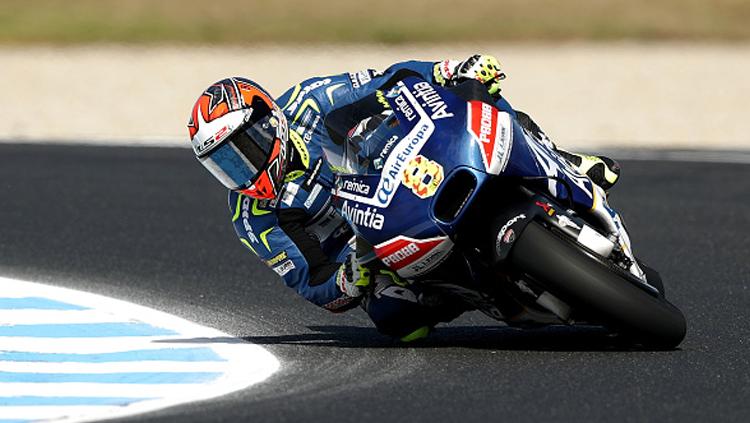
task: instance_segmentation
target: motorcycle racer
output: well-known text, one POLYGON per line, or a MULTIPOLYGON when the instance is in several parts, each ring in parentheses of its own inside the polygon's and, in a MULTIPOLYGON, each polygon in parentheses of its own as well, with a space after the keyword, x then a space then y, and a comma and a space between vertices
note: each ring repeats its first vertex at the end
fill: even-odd
MULTIPOLYGON (((356 136, 371 118, 387 108, 387 103, 379 94, 405 76, 414 75, 440 85, 449 86, 466 79, 477 79, 497 98, 496 107, 516 117, 526 129, 555 147, 528 115, 514 110, 499 93, 504 74, 496 58, 486 55, 474 55, 463 61, 446 60, 439 62, 410 61, 394 64, 382 73, 372 70, 306 79, 275 99, 254 81, 237 77, 221 80, 207 88, 194 105, 188 125, 192 145, 198 160, 229 189, 229 203, 233 224, 241 242, 281 277, 286 285, 314 304, 334 312, 346 311, 361 304, 380 332, 407 341, 424 337, 436 323, 453 319, 465 310, 461 305, 437 302, 419 285, 410 285, 375 261, 367 246, 356 242, 349 222, 332 206, 333 173, 325 153, 338 150, 347 137, 356 136)), ((586 156, 555 150, 606 190, 617 181, 619 169, 614 161, 596 156, 586 156)), ((365 212, 358 223, 377 228, 379 214, 365 212)))

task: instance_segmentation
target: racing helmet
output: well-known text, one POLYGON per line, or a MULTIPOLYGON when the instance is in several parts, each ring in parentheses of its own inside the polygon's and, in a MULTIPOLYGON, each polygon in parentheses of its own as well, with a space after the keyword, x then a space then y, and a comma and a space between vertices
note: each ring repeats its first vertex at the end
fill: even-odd
POLYGON ((278 195, 283 183, 287 161, 288 127, 284 114, 268 93, 250 79, 232 77, 214 83, 205 90, 195 103, 188 124, 192 146, 198 161, 229 189, 259 199, 273 199, 278 195))

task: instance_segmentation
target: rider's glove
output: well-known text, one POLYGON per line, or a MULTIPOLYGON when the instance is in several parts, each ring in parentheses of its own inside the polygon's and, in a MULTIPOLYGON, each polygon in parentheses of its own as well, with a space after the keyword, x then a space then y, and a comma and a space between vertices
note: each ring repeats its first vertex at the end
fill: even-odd
POLYGON ((433 69, 433 76, 436 83, 445 86, 450 86, 468 79, 474 79, 485 85, 491 95, 499 93, 501 89, 500 82, 507 76, 502 72, 500 63, 495 56, 474 54, 464 61, 460 62, 455 60, 446 60, 436 63, 433 69))
POLYGON ((336 282, 341 292, 350 297, 356 298, 361 296, 366 292, 371 280, 370 269, 365 266, 360 264, 354 253, 351 253, 338 271, 336 282))

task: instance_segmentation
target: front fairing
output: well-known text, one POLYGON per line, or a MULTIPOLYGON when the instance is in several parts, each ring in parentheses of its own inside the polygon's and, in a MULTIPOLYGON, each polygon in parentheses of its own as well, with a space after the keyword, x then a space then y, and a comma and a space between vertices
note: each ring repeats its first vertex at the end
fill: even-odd
MULTIPOLYGON (((501 110, 481 99, 462 99, 450 92, 418 78, 409 77, 399 82, 385 97, 394 113, 375 132, 358 144, 345 146, 342 164, 348 166, 345 173, 337 176, 335 198, 336 206, 358 234, 370 243, 381 260, 405 277, 415 277, 429 272, 448 256, 458 238, 457 234, 484 187, 498 176, 517 178, 519 183, 536 183, 559 199, 570 198, 577 208, 588 209, 592 207, 596 193, 589 179, 579 174, 554 152, 553 148, 525 131, 512 114, 501 110)), ((489 203, 483 200, 482 207, 497 207, 500 214, 506 205, 498 192, 489 203)))
POLYGON ((395 116, 385 121, 375 132, 363 141, 357 160, 348 159, 348 163, 358 163, 354 169, 358 174, 341 178, 337 187, 338 204, 344 214, 348 216, 358 232, 374 245, 398 235, 420 239, 449 235, 429 216, 433 199, 448 174, 456 167, 469 166, 484 169, 482 158, 467 127, 467 103, 451 94, 417 78, 406 78, 385 96, 395 116))

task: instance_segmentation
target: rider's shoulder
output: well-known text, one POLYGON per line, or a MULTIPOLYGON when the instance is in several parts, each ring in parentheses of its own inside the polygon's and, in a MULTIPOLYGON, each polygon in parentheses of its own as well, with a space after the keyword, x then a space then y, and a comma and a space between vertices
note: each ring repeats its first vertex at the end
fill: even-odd
POLYGON ((282 109, 288 108, 295 100, 307 98, 313 95, 317 95, 324 92, 332 86, 341 87, 337 85, 351 80, 348 73, 342 73, 342 74, 312 77, 304 80, 287 89, 277 100, 282 109))

